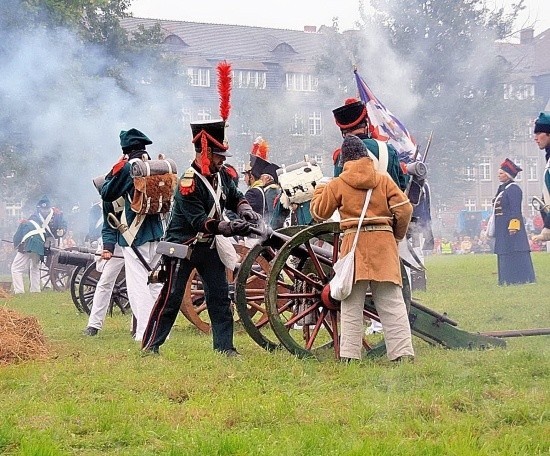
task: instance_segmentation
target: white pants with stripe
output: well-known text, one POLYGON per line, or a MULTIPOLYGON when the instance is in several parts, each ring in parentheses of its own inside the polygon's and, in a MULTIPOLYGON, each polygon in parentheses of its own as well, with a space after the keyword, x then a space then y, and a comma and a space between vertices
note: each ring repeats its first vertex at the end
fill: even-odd
MULTIPOLYGON (((124 259, 127 290, 130 306, 136 321, 136 330, 135 341, 141 341, 149 320, 150 313, 163 286, 163 283, 148 284, 148 276, 149 272, 137 257, 131 247, 122 247, 124 259)), ((138 249, 147 263, 153 268, 161 257, 156 252, 157 242, 148 242, 138 247, 138 249)))
POLYGON ((33 252, 17 252, 11 266, 12 282, 15 294, 23 293, 25 292, 24 285, 24 274, 29 274, 30 278, 30 292, 41 292, 40 275, 40 256, 33 252))

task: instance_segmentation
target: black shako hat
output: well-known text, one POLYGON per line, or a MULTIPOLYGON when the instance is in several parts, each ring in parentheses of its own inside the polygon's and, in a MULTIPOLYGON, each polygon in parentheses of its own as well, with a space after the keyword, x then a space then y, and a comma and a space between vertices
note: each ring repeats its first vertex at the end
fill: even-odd
POLYGON ((277 172, 276 172, 280 167, 258 156, 250 154, 250 160, 251 168, 249 172, 256 178, 258 178, 263 174, 268 174, 272 177, 276 183, 278 183, 277 172))
POLYGON ((194 145, 196 153, 200 153, 203 152, 203 142, 206 141, 206 146, 210 148, 212 152, 227 157, 233 156, 227 152, 229 146, 225 138, 225 134, 226 122, 222 120, 211 120, 205 121, 190 122, 193 137, 192 141, 194 145))
POLYGON ((335 119, 336 125, 342 130, 348 130, 354 128, 366 119, 367 115, 367 110, 363 101, 352 99, 348 99, 344 105, 333 110, 333 114, 335 119))

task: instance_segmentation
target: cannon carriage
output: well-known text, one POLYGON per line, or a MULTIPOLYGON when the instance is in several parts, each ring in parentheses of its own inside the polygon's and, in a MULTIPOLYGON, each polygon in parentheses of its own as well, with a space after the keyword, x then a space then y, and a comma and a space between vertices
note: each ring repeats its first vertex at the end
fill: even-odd
MULTIPOLYGON (((333 266, 337 259, 341 234, 339 224, 334 221, 310 226, 295 226, 282 229, 265 236, 259 243, 247 251, 240 250, 241 260, 232 285, 233 299, 240 323, 250 337, 261 347, 269 351, 283 348, 298 357, 313 357, 318 359, 339 358, 339 302, 331 299, 328 285, 333 273, 333 266)), ((413 335, 431 344, 451 349, 481 349, 506 346, 504 339, 491 334, 471 333, 458 328, 458 324, 446 316, 424 306, 412 297, 408 278, 403 268, 404 296, 409 312, 409 318, 413 335)), ((198 327, 210 329, 202 311, 206 305, 199 277, 195 275, 189 283, 186 293, 189 304, 186 310, 200 320, 198 327)), ((376 339, 372 344, 366 335, 363 342, 365 356, 372 357, 380 356, 385 353, 385 344, 376 339)), ((371 296, 365 296, 364 317, 380 321, 371 296)))

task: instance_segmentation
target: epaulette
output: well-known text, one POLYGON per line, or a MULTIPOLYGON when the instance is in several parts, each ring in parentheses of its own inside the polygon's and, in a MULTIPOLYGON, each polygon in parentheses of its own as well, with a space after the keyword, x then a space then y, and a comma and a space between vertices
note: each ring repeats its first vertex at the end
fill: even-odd
POLYGON ((127 158, 123 157, 113 166, 112 171, 112 175, 116 175, 124 166, 128 161, 127 158))
POLYGON ((195 188, 195 183, 194 176, 195 172, 193 168, 189 167, 185 172, 182 178, 180 179, 179 188, 180 193, 185 196, 194 192, 195 188))

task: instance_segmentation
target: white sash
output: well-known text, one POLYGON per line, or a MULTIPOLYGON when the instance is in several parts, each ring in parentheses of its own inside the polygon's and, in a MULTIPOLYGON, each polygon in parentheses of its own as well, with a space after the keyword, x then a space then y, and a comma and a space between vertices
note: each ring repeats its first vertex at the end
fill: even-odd
POLYGON ((34 225, 35 229, 28 232, 24 235, 21 241, 18 245, 17 247, 18 247, 24 243, 27 239, 34 235, 39 234, 43 242, 45 242, 45 230, 38 225, 38 223, 33 220, 28 221, 34 225))
POLYGON ((371 151, 367 149, 369 157, 374 161, 374 166, 376 170, 380 172, 387 173, 387 169, 389 160, 389 155, 387 146, 386 142, 375 140, 378 145, 379 157, 377 158, 371 151))

